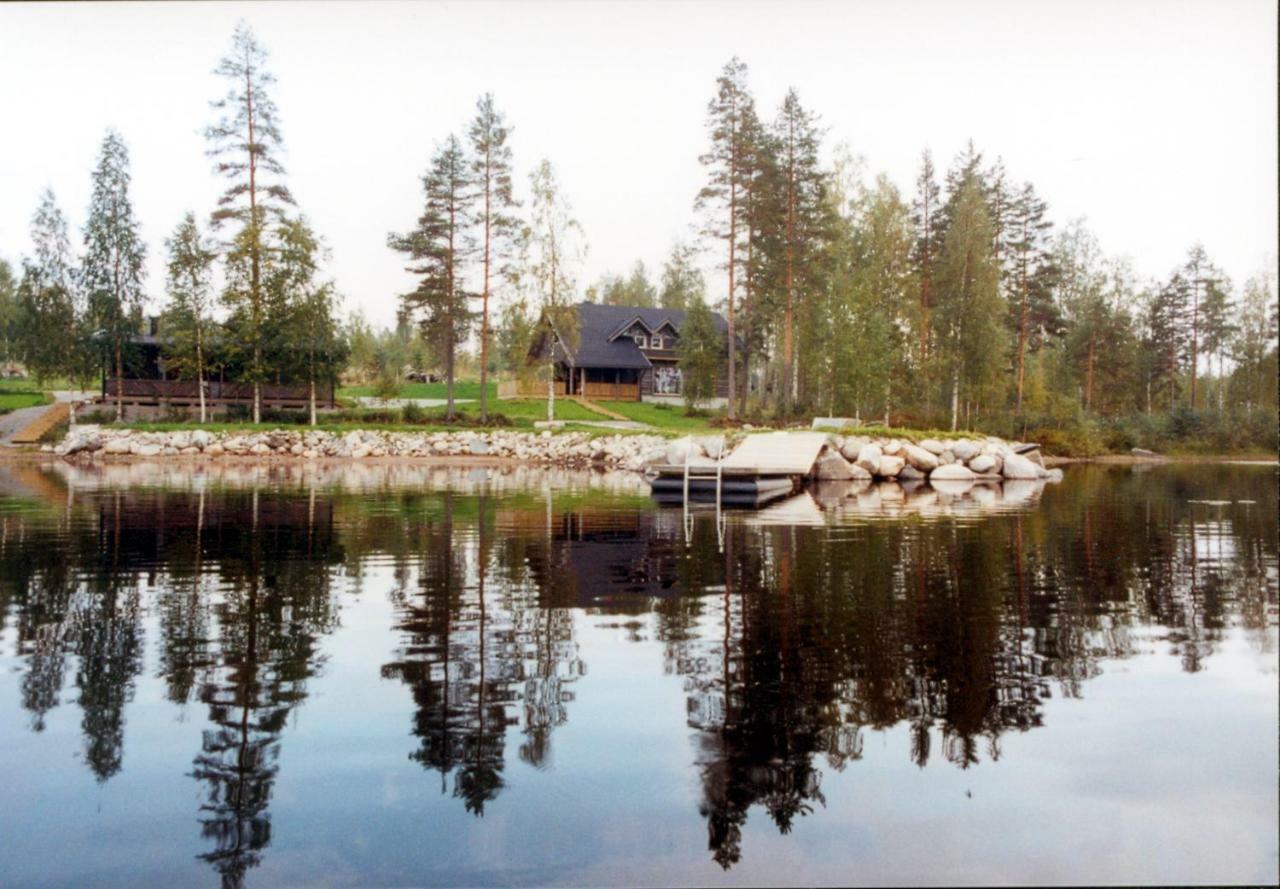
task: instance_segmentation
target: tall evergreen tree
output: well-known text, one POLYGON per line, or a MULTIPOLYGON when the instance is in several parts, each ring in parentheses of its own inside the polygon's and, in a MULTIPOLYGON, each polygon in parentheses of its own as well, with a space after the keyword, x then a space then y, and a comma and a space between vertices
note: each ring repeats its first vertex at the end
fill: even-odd
POLYGON ((1010 303, 1013 308, 1012 326, 1015 332, 1015 409, 1020 415, 1023 405, 1027 348, 1035 345, 1038 332, 1042 335, 1057 326, 1052 287, 1054 269, 1049 235, 1052 224, 1047 217, 1047 204, 1038 196, 1030 183, 1026 183, 1009 205, 1007 217, 1009 260, 1013 268, 1010 303))
POLYGON ((1002 307, 998 290, 998 276, 992 252, 992 232, 985 202, 977 178, 963 179, 951 205, 948 228, 939 260, 937 282, 939 305, 935 316, 939 343, 950 384, 950 420, 952 429, 957 428, 962 393, 966 405, 990 403, 1005 352, 1002 340, 1002 307))
POLYGON ((214 299, 212 269, 217 256, 215 245, 203 236, 193 213, 188 212, 165 243, 168 253, 166 288, 169 300, 165 313, 165 329, 168 341, 166 348, 169 360, 182 376, 193 376, 197 380, 200 423, 207 421, 206 378, 209 361, 210 335, 215 325, 213 317, 214 299))
POLYGON ((1202 339, 1202 316, 1201 303, 1211 287, 1223 288, 1223 273, 1210 261, 1203 245, 1198 243, 1189 250, 1187 259, 1182 268, 1182 275, 1190 289, 1191 296, 1188 322, 1190 374, 1189 402, 1193 410, 1197 405, 1198 359, 1203 346, 1202 339))
POLYGON ((941 204, 941 197, 931 153, 927 148, 923 153, 912 206, 916 240, 914 256, 919 286, 919 313, 917 325, 919 344, 918 362, 922 371, 928 359, 930 351, 929 337, 932 329, 930 313, 933 304, 932 295, 933 271, 941 246, 942 229, 938 220, 941 204))
POLYGON ((1260 406, 1275 409, 1277 400, 1277 321, 1277 307, 1273 271, 1250 277, 1244 286, 1238 316, 1239 320, 1232 339, 1231 356, 1237 367, 1232 379, 1239 392, 1233 397, 1242 402, 1248 412, 1260 406))
POLYGON ((1176 405, 1178 381, 1189 361, 1190 343, 1188 319, 1190 315, 1191 287, 1181 271, 1176 271, 1160 286, 1150 304, 1146 321, 1147 342, 1143 345, 1152 357, 1148 385, 1153 391, 1166 393, 1166 410, 1173 410, 1176 405))
POLYGON ((782 251, 784 300, 782 328, 782 384, 781 403, 784 414, 790 412, 798 394, 795 325, 797 312, 814 286, 808 273, 815 268, 814 259, 821 248, 824 216, 823 179, 818 160, 820 137, 814 116, 802 107, 794 88, 786 96, 774 125, 774 134, 777 144, 784 213, 782 251))
POLYGON ((482 423, 488 419, 488 401, 487 384, 491 334, 490 321, 490 303, 494 277, 511 272, 506 265, 518 233, 518 222, 512 214, 518 204, 513 195, 511 165, 512 154, 507 142, 511 132, 502 115, 495 107, 492 94, 488 92, 477 101, 477 112, 468 133, 472 155, 471 172, 480 206, 474 217, 481 229, 481 253, 482 275, 480 323, 480 413, 482 423))
POLYGON ((134 217, 129 196, 130 173, 127 146, 116 132, 108 131, 101 145, 98 164, 93 174, 90 204, 84 235, 85 254, 82 261, 81 282, 87 296, 90 323, 109 349, 115 378, 116 421, 123 421, 123 392, 124 356, 130 336, 139 330, 145 295, 143 290, 145 249, 138 222, 134 217))
POLYGON ((238 226, 227 251, 227 264, 240 267, 226 276, 234 285, 223 293, 228 308, 242 320, 238 329, 240 345, 248 357, 247 375, 253 386, 253 420, 261 420, 261 384, 267 378, 266 353, 269 345, 271 313, 264 287, 264 267, 269 261, 271 220, 282 219, 293 198, 283 182, 284 169, 278 157, 282 149, 278 110, 268 91, 275 79, 265 68, 267 53, 244 22, 239 23, 233 35, 231 51, 219 63, 213 72, 227 81, 228 93, 211 104, 219 119, 204 132, 209 145, 207 152, 215 161, 215 172, 230 181, 211 220, 216 229, 231 221, 238 226))
POLYGON ((698 159, 708 170, 708 181, 699 194, 695 206, 706 215, 705 234, 710 238, 724 241, 727 248, 726 270, 727 286, 725 305, 729 342, 727 374, 728 396, 727 414, 731 420, 736 417, 735 397, 737 390, 736 318, 737 278, 743 210, 742 195, 748 173, 747 126, 754 104, 746 83, 747 66, 735 56, 726 64, 717 80, 716 94, 708 104, 707 125, 710 137, 710 149, 698 159))
POLYGON ((435 345, 445 367, 447 390, 446 417, 454 418, 454 387, 457 344, 465 339, 472 318, 466 302, 470 295, 464 287, 466 262, 475 248, 469 231, 473 201, 473 182, 462 146, 456 137, 450 136, 436 152, 430 169, 422 178, 426 205, 415 229, 405 234, 388 236, 388 247, 406 255, 412 264, 406 268, 420 278, 415 290, 400 297, 402 313, 421 328, 424 335, 435 345))

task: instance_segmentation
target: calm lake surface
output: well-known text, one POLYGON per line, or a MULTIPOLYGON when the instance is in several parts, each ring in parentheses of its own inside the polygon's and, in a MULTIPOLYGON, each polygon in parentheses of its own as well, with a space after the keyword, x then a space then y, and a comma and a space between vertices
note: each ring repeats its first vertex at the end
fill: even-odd
POLYGON ((761 512, 693 513, 654 507, 634 476, 512 469, 141 464, 83 467, 0 464, 0 886, 296 885, 1276 882, 1278 869, 1277 471, 1274 466, 1069 467, 1062 485, 956 492, 826 488, 761 512))

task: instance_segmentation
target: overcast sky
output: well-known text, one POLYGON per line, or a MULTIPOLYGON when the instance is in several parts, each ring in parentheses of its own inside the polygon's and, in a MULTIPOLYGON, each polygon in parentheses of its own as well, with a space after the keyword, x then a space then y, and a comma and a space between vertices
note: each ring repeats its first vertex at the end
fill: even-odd
POLYGON ((945 168, 970 137, 988 157, 1002 156, 1012 178, 1034 182, 1059 225, 1084 214, 1108 253, 1129 255, 1141 275, 1165 275, 1198 239, 1237 282, 1275 263, 1277 232, 1276 8, 1270 0, 1126 2, 524 2, 0 4, 0 255, 14 263, 29 250, 28 225, 42 188, 51 186, 78 235, 88 201, 90 172, 105 128, 117 127, 132 150, 134 200, 150 250, 148 288, 157 307, 163 292, 163 240, 188 208, 207 218, 219 191, 201 134, 224 87, 211 73, 239 19, 246 19, 271 53, 292 193, 332 249, 331 272, 348 302, 381 324, 392 321, 396 295, 409 287, 398 256, 385 247, 387 231, 408 229, 419 213, 421 175, 438 140, 467 126, 478 94, 491 90, 509 120, 520 188, 538 159, 552 159, 590 246, 578 279, 585 285, 604 271, 625 271, 639 258, 656 273, 673 240, 693 235, 692 201, 705 176, 696 158, 706 147, 705 112, 719 69, 734 53, 745 59, 761 116, 770 117, 791 85, 828 128, 826 151, 842 140, 909 194, 923 147, 945 168))

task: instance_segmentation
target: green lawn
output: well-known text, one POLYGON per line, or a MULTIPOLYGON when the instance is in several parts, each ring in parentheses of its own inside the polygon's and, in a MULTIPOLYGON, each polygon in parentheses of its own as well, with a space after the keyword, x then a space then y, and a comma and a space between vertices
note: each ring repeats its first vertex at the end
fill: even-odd
MULTIPOLYGON (((405 383, 399 389, 396 397, 404 398, 447 399, 447 385, 442 383, 405 383)), ((476 380, 456 380, 454 386, 454 399, 467 399, 478 400, 480 395, 480 383, 476 380)), ((339 398, 371 397, 376 394, 374 385, 339 387, 337 394, 339 398)), ((497 383, 491 380, 488 384, 490 402, 495 401, 497 396, 497 383)))
POLYGON ((642 402, 598 401, 600 406, 635 421, 645 423, 660 429, 687 432, 705 431, 709 429, 712 416, 686 417, 683 406, 672 406, 642 402))
POLYGON ((7 387, 0 389, 0 415, 18 409, 43 404, 49 400, 44 393, 39 391, 13 389, 7 387))

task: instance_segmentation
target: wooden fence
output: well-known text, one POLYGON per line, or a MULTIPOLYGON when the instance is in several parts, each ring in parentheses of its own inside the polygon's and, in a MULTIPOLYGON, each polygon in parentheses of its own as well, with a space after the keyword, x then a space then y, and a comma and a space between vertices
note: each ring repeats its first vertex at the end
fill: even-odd
MULTIPOLYGON (((123 379, 122 384, 124 400, 133 403, 186 405, 199 403, 198 381, 189 380, 123 379)), ((261 396, 263 405, 285 407, 305 407, 309 402, 309 386, 305 384, 261 384, 261 396)), ((212 404, 253 403, 253 384, 205 381, 205 400, 212 404)), ((334 393, 331 385, 317 384, 317 403, 327 407, 333 404, 334 393)), ((117 382, 115 378, 106 378, 103 383, 103 399, 113 401, 117 393, 117 382)))

